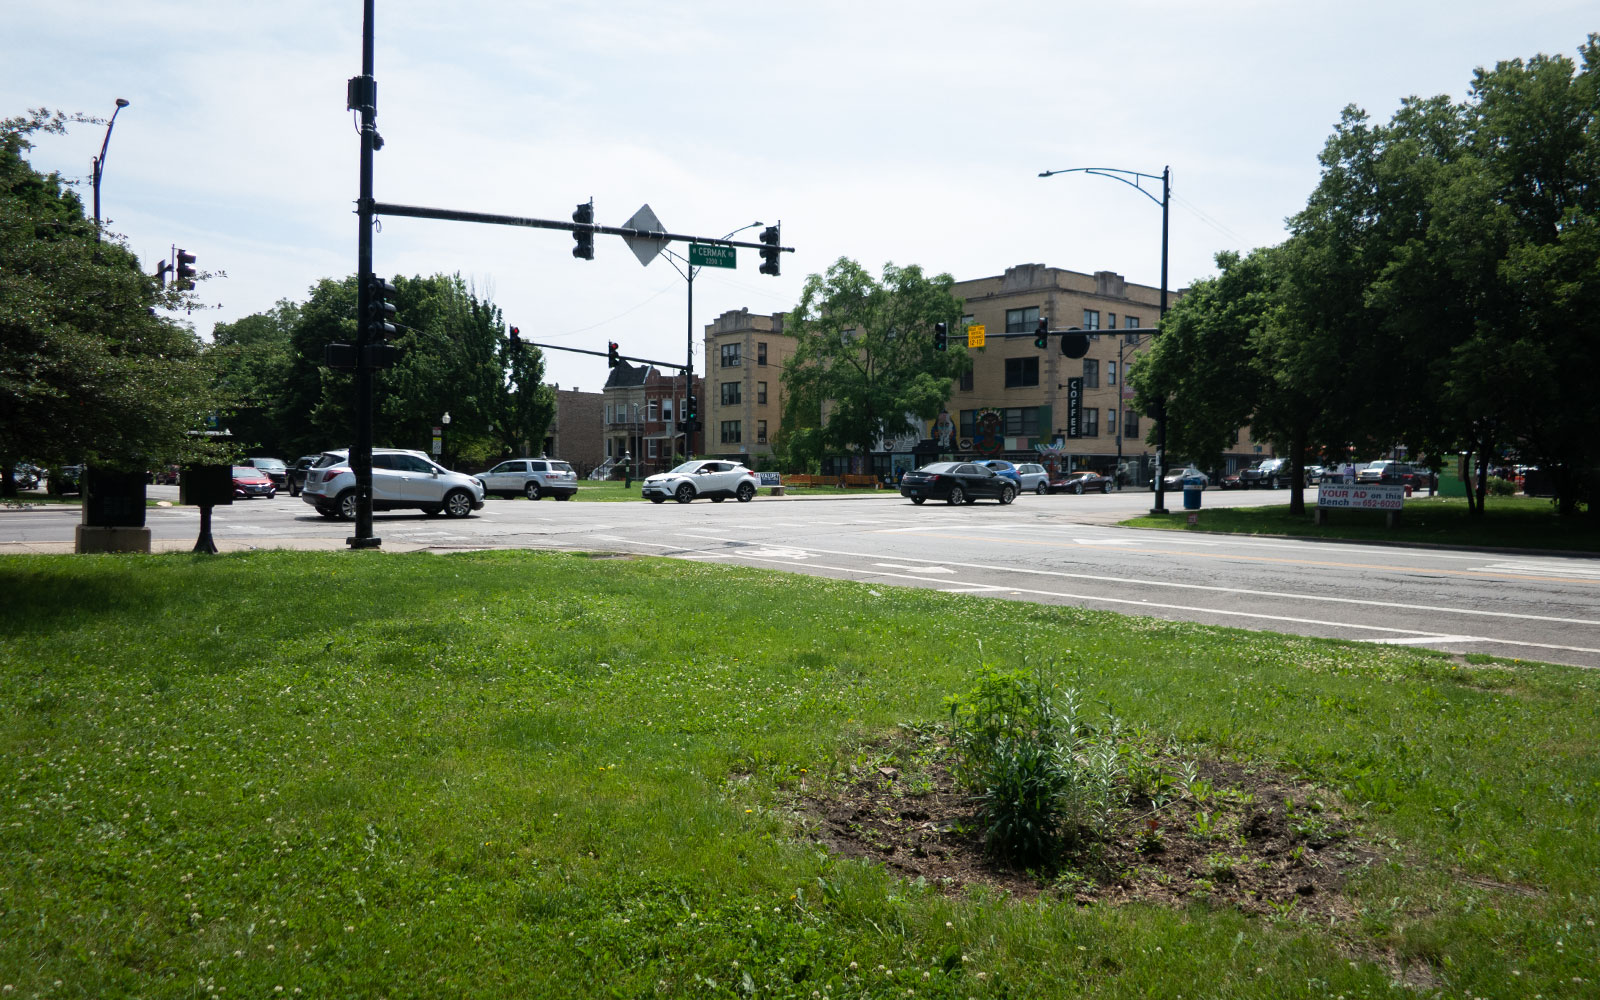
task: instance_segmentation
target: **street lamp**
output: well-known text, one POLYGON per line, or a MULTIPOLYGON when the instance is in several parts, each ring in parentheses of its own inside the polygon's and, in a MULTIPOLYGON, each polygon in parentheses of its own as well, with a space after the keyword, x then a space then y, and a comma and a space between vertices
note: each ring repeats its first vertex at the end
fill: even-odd
POLYGON ((121 109, 129 105, 129 101, 120 97, 115 100, 115 109, 108 123, 100 154, 92 159, 93 212, 96 225, 96 240, 100 240, 101 205, 100 192, 102 175, 110 137, 117 115, 121 109))
MULTIPOLYGON (((686 279, 688 292, 687 299, 685 388, 685 398, 693 393, 694 346, 693 293, 693 281, 699 270, 691 265, 688 260, 668 250, 668 258, 686 279), (683 260, 683 267, 678 267, 678 260, 683 260)), ((731 231, 721 239, 726 240, 743 231, 763 226, 763 222, 757 221, 731 231)), ((691 458, 692 431, 686 430, 684 435, 685 459, 691 458)))
MULTIPOLYGON (((1081 172, 1109 177, 1134 187, 1162 208, 1162 237, 1160 314, 1163 319, 1167 310, 1170 186, 1170 166, 1166 166, 1160 176, 1122 169, 1097 167, 1043 171, 1037 176, 1044 177, 1073 172, 1081 172), (1148 189, 1139 184, 1142 179, 1161 180, 1162 194, 1159 199, 1148 189)), ((1158 397, 1154 417, 1156 424, 1155 504, 1150 513, 1165 514, 1163 477, 1165 453, 1165 400, 1158 397)), ((1121 392, 1118 388, 1118 406, 1120 410, 1121 392)), ((1119 452, 1121 436, 1121 423, 1119 418, 1119 452)))
MULTIPOLYGON (((451 421, 451 415, 446 411, 441 418, 441 426, 447 429, 451 421)), ((440 455, 441 460, 445 459, 443 444, 443 433, 441 430, 440 455)), ((443 463, 448 465, 449 463, 443 463)))

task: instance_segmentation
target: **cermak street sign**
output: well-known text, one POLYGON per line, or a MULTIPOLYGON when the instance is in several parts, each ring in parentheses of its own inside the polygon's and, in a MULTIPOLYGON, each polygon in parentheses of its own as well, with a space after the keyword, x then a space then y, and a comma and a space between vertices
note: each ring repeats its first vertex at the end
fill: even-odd
POLYGON ((689 248, 689 261, 691 266, 709 266, 727 268, 735 268, 735 248, 711 245, 691 244, 689 248))

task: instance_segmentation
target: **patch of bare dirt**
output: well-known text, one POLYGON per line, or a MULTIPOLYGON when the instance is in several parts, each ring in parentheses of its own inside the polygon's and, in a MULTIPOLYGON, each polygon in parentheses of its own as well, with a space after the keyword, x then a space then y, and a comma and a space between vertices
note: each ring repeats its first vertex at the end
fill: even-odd
POLYGON ((1290 913, 1342 917, 1354 912, 1341 894, 1348 875, 1378 859, 1376 852, 1355 839, 1353 820, 1331 793, 1272 772, 1220 761, 1193 761, 1196 780, 1161 806, 1148 800, 1133 801, 1115 817, 1107 836, 1082 840, 1046 870, 1023 870, 995 860, 985 851, 973 797, 957 786, 947 766, 946 747, 910 744, 880 744, 842 766, 825 787, 802 790, 797 805, 818 843, 840 855, 874 860, 897 872, 956 892, 975 884, 1023 895, 1055 893, 1083 904, 1140 901, 1179 906, 1200 898, 1256 913, 1290 913))

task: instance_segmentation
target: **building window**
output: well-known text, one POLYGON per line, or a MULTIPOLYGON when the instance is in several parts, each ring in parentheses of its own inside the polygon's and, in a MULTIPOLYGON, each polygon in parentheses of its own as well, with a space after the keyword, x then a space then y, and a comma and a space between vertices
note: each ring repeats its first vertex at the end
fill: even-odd
POLYGON ((721 444, 737 444, 741 442, 741 422, 737 420, 731 421, 721 421, 720 426, 721 444))
POLYGON ((724 382, 720 384, 720 400, 722 406, 736 405, 741 402, 741 389, 742 383, 736 382, 724 382))
POLYGON ((1039 384, 1039 358, 1035 355, 1005 359, 1005 388, 1036 386, 1039 384))
POLYGON ((1126 315, 1125 318, 1125 324, 1127 329, 1136 329, 1140 327, 1141 323, 1139 317, 1130 315, 1126 315))
POLYGON ((1139 425, 1139 414, 1134 409, 1125 409, 1124 414, 1123 436, 1126 438, 1131 437, 1137 438, 1140 432, 1139 425))
POLYGON ((659 401, 655 399, 648 400, 648 415, 647 419, 651 422, 656 422, 660 420, 659 409, 659 401))
POLYGON ((656 439, 652 438, 647 441, 647 457, 652 458, 658 457, 658 443, 656 439))
POLYGON ((1117 327, 1117 320, 1115 312, 1109 312, 1107 315, 1106 329, 1111 330, 1115 330, 1117 327))
POLYGON ((1087 408, 1082 411, 1083 422, 1082 427, 1082 437, 1098 437, 1099 410, 1095 408, 1087 408))
POLYGON ((757 383, 757 397, 756 402, 759 404, 765 404, 768 402, 767 395, 767 382, 761 381, 757 383))
POLYGON ((1037 326, 1040 316, 1039 306, 1020 309, 1007 309, 1006 314, 1006 333, 1016 333, 1033 332, 1037 326))
POLYGON ((1083 361, 1083 383, 1085 389, 1094 389, 1099 388, 1099 360, 1086 358, 1083 361))
POLYGON ((960 375, 959 382, 959 389, 963 391, 972 391, 974 387, 974 374, 972 369, 969 369, 960 375))
POLYGON ((673 421, 674 405, 672 398, 666 398, 661 401, 661 420, 669 424, 673 421))
POLYGON ((757 366, 767 366, 767 342, 757 342, 757 366))
POLYGON ((963 332, 975 322, 975 316, 971 314, 965 314, 961 320, 961 328, 963 332))
POLYGON ((763 445, 767 444, 767 420, 757 420, 757 439, 756 443, 763 445))
POLYGON ((614 423, 614 404, 608 402, 606 405, 605 421, 607 425, 614 423))
POLYGON ((1115 436, 1116 432, 1117 418, 1117 411, 1114 407, 1106 411, 1107 422, 1106 429, 1107 436, 1115 436))
POLYGON ((741 345, 736 343, 721 344, 720 351, 721 367, 739 367, 741 363, 741 345))
POLYGON ((1100 314, 1098 310, 1093 310, 1085 309, 1083 312, 1083 321, 1082 326, 1084 330, 1093 331, 1100 329, 1100 314))
POLYGON ((1117 361, 1107 361, 1107 378, 1106 383, 1108 387, 1117 385, 1117 361))

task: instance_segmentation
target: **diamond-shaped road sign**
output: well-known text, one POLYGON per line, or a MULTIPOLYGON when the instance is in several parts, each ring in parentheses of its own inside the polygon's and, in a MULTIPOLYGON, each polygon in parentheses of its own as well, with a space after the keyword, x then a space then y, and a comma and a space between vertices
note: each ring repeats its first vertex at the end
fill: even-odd
MULTIPOLYGON (((643 237, 624 236, 623 238, 642 265, 647 266, 661 252, 665 241, 643 237)), ((664 233, 665 229, 655 215, 649 205, 645 204, 624 224, 623 228, 652 232, 664 233)))

